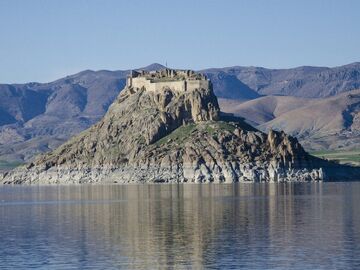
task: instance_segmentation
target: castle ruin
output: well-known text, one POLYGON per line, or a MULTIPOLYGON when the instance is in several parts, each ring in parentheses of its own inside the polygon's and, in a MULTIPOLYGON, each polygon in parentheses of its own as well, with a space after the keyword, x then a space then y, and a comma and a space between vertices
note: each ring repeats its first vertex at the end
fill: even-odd
POLYGON ((196 73, 190 70, 184 70, 164 69, 159 71, 131 71, 130 75, 127 78, 126 85, 128 88, 139 89, 145 88, 148 91, 157 91, 161 90, 165 88, 169 88, 176 91, 192 91, 196 89, 209 89, 210 85, 210 80, 206 78, 206 76, 202 74, 196 73))

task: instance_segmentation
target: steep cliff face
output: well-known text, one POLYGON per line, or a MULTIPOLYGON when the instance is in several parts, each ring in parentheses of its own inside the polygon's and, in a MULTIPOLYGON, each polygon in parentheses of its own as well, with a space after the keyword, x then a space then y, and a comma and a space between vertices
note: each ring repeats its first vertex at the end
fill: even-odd
POLYGON ((3 175, 1 182, 6 183, 57 183, 130 182, 226 182, 249 181, 303 181, 337 178, 324 172, 324 162, 308 155, 297 141, 283 133, 271 131, 267 134, 258 131, 246 124, 240 119, 223 115, 219 111, 218 103, 212 89, 196 89, 192 91, 180 92, 165 87, 161 91, 151 92, 144 89, 125 88, 118 97, 102 120, 55 150, 38 158, 34 162, 3 175))

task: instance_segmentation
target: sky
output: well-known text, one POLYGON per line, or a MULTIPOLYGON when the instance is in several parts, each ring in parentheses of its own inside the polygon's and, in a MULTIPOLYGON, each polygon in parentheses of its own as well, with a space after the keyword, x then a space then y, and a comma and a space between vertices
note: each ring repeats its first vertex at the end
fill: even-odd
POLYGON ((198 69, 239 65, 244 66, 261 66, 269 68, 287 68, 305 65, 326 66, 337 66, 360 61, 360 1, 356 0, 219 0, 215 1, 211 0, 130 0, 0 0, 0 83, 47 82, 87 69, 98 70, 116 70, 142 67, 154 63, 166 64, 170 67, 177 68, 198 69))

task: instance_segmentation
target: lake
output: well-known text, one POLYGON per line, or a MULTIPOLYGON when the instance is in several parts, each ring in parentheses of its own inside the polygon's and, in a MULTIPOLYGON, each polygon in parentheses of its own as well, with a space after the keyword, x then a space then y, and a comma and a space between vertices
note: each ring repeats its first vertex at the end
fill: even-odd
POLYGON ((165 269, 326 269, 360 269, 360 182, 345 183, 218 184, 138 185, 30 186, 0 186, 0 269, 165 269))

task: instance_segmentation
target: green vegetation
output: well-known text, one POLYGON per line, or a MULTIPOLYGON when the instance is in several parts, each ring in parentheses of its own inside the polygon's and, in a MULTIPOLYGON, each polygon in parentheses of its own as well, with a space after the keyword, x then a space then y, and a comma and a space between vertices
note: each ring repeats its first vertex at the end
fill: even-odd
POLYGON ((158 146, 163 144, 171 140, 172 141, 180 145, 186 141, 186 139, 190 137, 191 133, 195 132, 197 130, 204 131, 211 135, 215 135, 217 131, 221 131, 226 130, 232 132, 237 128, 233 125, 226 122, 222 122, 222 121, 215 122, 209 121, 210 122, 206 122, 195 124, 195 123, 184 125, 178 128, 168 135, 162 138, 154 144, 158 146))
POLYGON ((226 130, 232 132, 234 131, 236 127, 233 125, 226 122, 220 121, 218 122, 214 122, 206 123, 205 126, 205 131, 210 134, 212 135, 216 133, 217 130, 226 130))
POLYGON ((232 132, 237 128, 232 124, 226 122, 218 121, 220 122, 215 122, 215 127, 216 125, 219 129, 223 130, 226 130, 232 132))
POLYGON ((179 144, 183 143, 188 136, 194 131, 197 129, 197 125, 195 124, 187 124, 189 125, 184 125, 178 128, 168 135, 162 138, 155 143, 157 146, 161 145, 170 140, 174 141, 179 144))
POLYGON ((358 166, 360 166, 360 149, 356 149, 352 150, 326 150, 310 152, 311 155, 325 159, 332 160, 336 161, 342 164, 350 164, 358 166))
POLYGON ((12 169, 21 165, 25 163, 22 162, 19 162, 15 161, 11 162, 0 160, 0 170, 8 169, 12 169))

